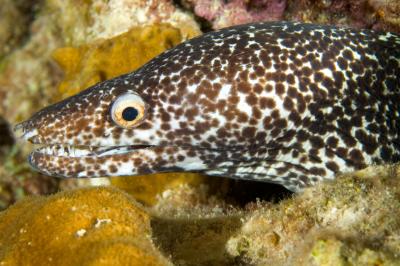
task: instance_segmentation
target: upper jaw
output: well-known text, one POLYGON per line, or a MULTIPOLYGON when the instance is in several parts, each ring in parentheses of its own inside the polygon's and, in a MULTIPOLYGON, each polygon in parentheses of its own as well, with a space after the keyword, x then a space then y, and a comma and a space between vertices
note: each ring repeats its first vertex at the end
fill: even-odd
POLYGON ((134 150, 152 147, 155 147, 151 145, 140 145, 108 146, 92 146, 75 144, 73 145, 69 144, 57 143, 44 143, 40 141, 39 132, 36 128, 31 129, 27 129, 26 122, 22 122, 14 127, 14 134, 17 138, 21 138, 34 144, 41 145, 32 152, 55 157, 99 157, 103 156, 127 153, 134 150))
POLYGON ((86 157, 100 157, 119 154, 124 154, 136 150, 149 148, 155 146, 145 145, 141 145, 119 146, 75 146, 59 144, 50 145, 44 146, 35 150, 34 153, 39 153, 45 155, 49 155, 53 157, 71 157, 75 158, 86 157))

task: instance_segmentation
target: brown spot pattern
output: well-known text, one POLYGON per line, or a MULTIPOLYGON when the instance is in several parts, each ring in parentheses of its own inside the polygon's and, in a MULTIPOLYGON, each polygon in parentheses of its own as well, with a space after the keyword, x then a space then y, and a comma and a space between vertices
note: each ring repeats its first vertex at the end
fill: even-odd
POLYGON ((192 39, 160 55, 135 72, 101 83, 57 104, 47 107, 22 124, 25 132, 36 130, 37 135, 29 137, 31 141, 38 143, 101 147, 96 152, 104 154, 87 154, 92 160, 84 160, 76 154, 68 153, 62 157, 59 153, 51 154, 36 152, 31 156, 31 164, 41 171, 59 176, 127 175, 176 170, 189 171, 195 170, 214 175, 279 183, 292 190, 297 190, 323 179, 331 179, 338 171, 349 171, 362 168, 371 163, 398 162, 400 154, 400 91, 400 37, 394 34, 288 22, 265 22, 227 28, 192 39), (110 106, 121 94, 136 93, 147 103, 146 115, 141 124, 131 129, 118 128, 110 117, 110 106))

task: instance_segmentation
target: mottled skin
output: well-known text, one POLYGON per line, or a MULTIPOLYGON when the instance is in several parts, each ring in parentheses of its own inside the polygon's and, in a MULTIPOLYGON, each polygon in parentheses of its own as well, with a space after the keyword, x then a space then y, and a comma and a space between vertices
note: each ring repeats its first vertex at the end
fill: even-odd
POLYGON ((243 25, 212 32, 186 42, 160 55, 136 71, 96 85, 76 95, 42 110, 16 127, 30 142, 51 145, 33 152, 29 159, 33 167, 46 174, 64 177, 87 177, 133 175, 173 171, 197 171, 212 175, 277 183, 295 191, 324 179, 333 179, 336 173, 360 169, 375 163, 398 162, 400 154, 399 124, 400 82, 400 35, 287 22, 274 22, 243 25), (137 93, 146 104, 146 114, 143 120, 132 129, 119 128, 110 117, 110 109, 113 102, 126 92, 137 93))

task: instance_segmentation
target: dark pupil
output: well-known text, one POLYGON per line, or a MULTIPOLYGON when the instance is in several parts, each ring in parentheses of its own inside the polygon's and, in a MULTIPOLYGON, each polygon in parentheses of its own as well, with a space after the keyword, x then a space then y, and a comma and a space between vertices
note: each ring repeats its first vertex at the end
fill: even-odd
POLYGON ((131 121, 135 120, 138 115, 138 113, 137 109, 136 109, 132 107, 128 107, 124 109, 122 113, 122 118, 127 121, 131 121))

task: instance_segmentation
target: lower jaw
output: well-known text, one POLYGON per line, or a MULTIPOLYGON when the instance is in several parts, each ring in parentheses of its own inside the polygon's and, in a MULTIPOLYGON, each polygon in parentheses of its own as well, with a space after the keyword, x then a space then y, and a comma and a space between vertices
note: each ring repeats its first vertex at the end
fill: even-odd
POLYGON ((232 157, 230 153, 226 151, 198 148, 191 146, 153 146, 141 145, 139 146, 103 147, 91 148, 84 147, 82 152, 75 151, 75 156, 72 156, 71 151, 67 154, 59 152, 54 155, 51 153, 43 153, 43 148, 32 152, 29 158, 29 162, 34 169, 47 175, 62 177, 94 177, 117 176, 129 176, 163 172, 190 171, 201 172, 213 167, 218 163, 232 157), (76 156, 78 153, 84 156, 76 156))
POLYGON ((66 152, 58 152, 55 154, 48 152, 44 152, 48 147, 41 148, 32 152, 29 157, 29 163, 35 170, 47 175, 65 178, 78 177, 94 177, 123 176, 140 175, 161 172, 165 172, 172 168, 177 169, 177 167, 172 163, 171 156, 174 156, 181 150, 174 146, 166 147, 142 146, 99 147, 90 149, 86 147, 82 151, 66 152), (83 156, 75 156, 78 154, 83 156))
POLYGON ((140 149, 134 152, 120 153, 110 155, 96 156, 82 156, 78 157, 62 156, 56 156, 35 151, 30 154, 28 161, 32 168, 46 175, 64 178, 79 178, 102 177, 112 176, 133 175, 139 174, 134 172, 134 163, 135 157, 144 157, 136 155, 140 153, 140 149))

